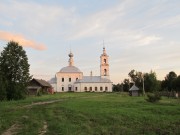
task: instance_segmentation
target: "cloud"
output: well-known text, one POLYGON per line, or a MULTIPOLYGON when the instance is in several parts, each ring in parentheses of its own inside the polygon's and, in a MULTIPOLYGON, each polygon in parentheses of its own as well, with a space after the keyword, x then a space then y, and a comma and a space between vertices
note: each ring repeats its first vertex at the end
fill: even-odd
POLYGON ((143 36, 145 37, 141 37, 138 41, 140 44, 140 45, 144 46, 142 45, 148 45, 152 43, 162 39, 161 37, 157 36, 143 36))
POLYGON ((74 23, 74 26, 72 25, 73 28, 71 32, 72 34, 68 36, 67 40, 77 40, 92 37, 90 38, 108 39, 108 42, 106 39, 106 43, 111 42, 110 44, 115 44, 118 42, 123 42, 123 47, 128 47, 124 44, 128 44, 128 46, 132 47, 132 46, 136 46, 136 47, 149 45, 163 39, 163 37, 159 36, 159 34, 147 32, 142 30, 138 25, 142 23, 141 27, 145 25, 140 21, 136 19, 130 19, 134 17, 123 19, 127 16, 131 16, 129 12, 130 9, 136 10, 138 5, 136 2, 128 1, 124 1, 122 2, 118 2, 116 6, 110 7, 110 8, 98 11, 87 16, 81 18, 74 23))
POLYGON ((12 1, 0 2, 0 23, 1 27, 8 27, 8 30, 17 31, 21 31, 27 35, 31 37, 35 36, 39 36, 41 33, 41 37, 46 36, 45 38, 53 35, 53 38, 60 35, 64 35, 65 31, 70 27, 68 25, 72 23, 74 13, 74 9, 72 8, 65 8, 60 5, 50 4, 32 1, 25 2, 23 1, 17 1, 16 0, 12 1))
POLYGON ((73 40, 80 39, 88 37, 96 36, 100 36, 104 33, 110 29, 108 28, 112 28, 113 24, 112 26, 113 22, 115 26, 116 23, 115 22, 119 20, 124 14, 124 10, 123 12, 124 7, 124 3, 121 3, 121 4, 114 7, 112 7, 108 9, 96 12, 85 17, 80 18, 72 24, 73 29, 74 28, 71 35, 68 38, 68 39, 73 40))
POLYGON ((11 40, 18 42, 21 46, 26 47, 32 48, 38 50, 45 50, 46 48, 47 47, 43 44, 39 43, 37 43, 34 41, 26 39, 25 38, 24 36, 19 34, 15 34, 8 32, 4 31, 0 31, 0 40, 10 41, 11 40))

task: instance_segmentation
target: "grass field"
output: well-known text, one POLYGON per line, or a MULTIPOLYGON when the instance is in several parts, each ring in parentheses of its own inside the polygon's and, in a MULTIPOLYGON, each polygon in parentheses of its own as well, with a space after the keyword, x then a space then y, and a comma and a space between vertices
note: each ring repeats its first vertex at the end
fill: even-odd
POLYGON ((29 97, 25 100, 18 101, 4 102, 0 102, 0 134, 6 135, 8 134, 31 135, 41 135, 45 134, 50 135, 105 135, 133 134, 131 135, 140 134, 147 134, 151 135, 156 134, 164 135, 171 134, 180 134, 180 99, 172 99, 164 98, 158 103, 153 104, 145 101, 143 97, 130 97, 124 94, 112 93, 59 93, 61 94, 50 95, 46 95, 39 97, 29 97))

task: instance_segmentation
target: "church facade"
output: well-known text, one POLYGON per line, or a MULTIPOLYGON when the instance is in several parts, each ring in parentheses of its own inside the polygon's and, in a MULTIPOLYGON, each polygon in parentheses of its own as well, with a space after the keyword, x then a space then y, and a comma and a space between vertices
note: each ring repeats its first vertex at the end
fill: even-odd
POLYGON ((110 79, 109 68, 109 57, 106 53, 106 50, 104 46, 103 51, 103 52, 100 57, 100 76, 93 76, 91 71, 91 75, 89 76, 83 76, 83 72, 78 68, 75 66, 74 65, 73 55, 70 51, 69 58, 69 65, 65 67, 63 67, 60 71, 56 73, 55 78, 50 79, 50 83, 53 87, 55 92, 66 92, 70 91, 77 92, 112 92, 112 83, 110 79))

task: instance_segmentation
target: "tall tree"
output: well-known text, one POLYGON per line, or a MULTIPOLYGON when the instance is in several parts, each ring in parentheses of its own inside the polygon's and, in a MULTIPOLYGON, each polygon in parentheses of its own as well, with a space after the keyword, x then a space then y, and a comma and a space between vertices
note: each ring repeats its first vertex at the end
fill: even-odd
POLYGON ((128 74, 131 79, 131 81, 135 82, 136 80, 137 75, 136 77, 136 71, 134 69, 130 71, 129 74, 128 74))
POLYGON ((177 77, 177 74, 173 71, 169 72, 166 76, 165 79, 162 83, 162 87, 163 89, 167 89, 168 91, 172 91, 173 88, 172 83, 177 77))
POLYGON ((0 101, 7 99, 6 98, 6 82, 3 76, 2 75, 1 70, 0 72, 0 101))
POLYGON ((180 92, 180 75, 175 79, 173 80, 172 85, 173 89, 180 92))
POLYGON ((149 73, 145 73, 144 76, 144 80, 145 90, 148 92, 153 92, 159 90, 159 86, 158 88, 159 83, 156 77, 156 73, 152 71, 149 73))
POLYGON ((129 74, 128 74, 131 79, 131 81, 133 81, 136 85, 137 87, 142 88, 142 72, 136 71, 134 69, 130 71, 129 74))
POLYGON ((26 93, 26 88, 27 84, 31 78, 30 74, 29 73, 29 69, 30 65, 28 63, 28 59, 26 53, 23 49, 17 42, 11 41, 10 41, 4 49, 1 54, 0 59, 0 70, 2 75, 4 79, 7 83, 6 88, 6 95, 8 100, 15 100, 24 98, 26 93))
POLYGON ((140 88, 140 91, 141 89, 144 95, 146 90, 146 92, 153 92, 157 90, 159 90, 160 81, 159 83, 156 77, 156 73, 152 71, 149 72, 151 73, 143 73, 139 71, 133 70, 131 70, 128 75, 131 77, 131 81, 133 81, 136 85, 136 86, 140 88), (144 90, 143 88, 144 85, 144 90))
POLYGON ((130 83, 129 79, 124 79, 123 84, 123 90, 127 92, 129 92, 130 87, 130 83))

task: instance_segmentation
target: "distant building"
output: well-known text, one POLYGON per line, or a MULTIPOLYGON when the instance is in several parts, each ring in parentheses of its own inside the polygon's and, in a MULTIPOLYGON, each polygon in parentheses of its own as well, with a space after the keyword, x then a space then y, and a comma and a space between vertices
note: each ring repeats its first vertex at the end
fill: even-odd
POLYGON ((83 72, 78 68, 74 66, 73 54, 70 51, 69 58, 69 65, 65 67, 63 67, 60 71, 56 73, 55 78, 51 78, 50 82, 56 92, 66 92, 70 91, 77 92, 88 92, 86 91, 93 92, 112 92, 112 83, 110 79, 109 70, 109 63, 108 59, 109 57, 106 53, 106 51, 104 47, 103 49, 103 53, 100 57, 100 76, 93 76, 91 71, 91 75, 89 76, 83 76, 83 72))
POLYGON ((135 83, 129 90, 131 96, 139 96, 139 88, 135 86, 135 83))
POLYGON ((46 81, 41 79, 37 79, 33 78, 29 83, 28 88, 27 86, 28 90, 28 93, 31 95, 36 95, 38 90, 40 90, 41 88, 42 92, 47 93, 53 93, 53 89, 51 85, 46 81))

